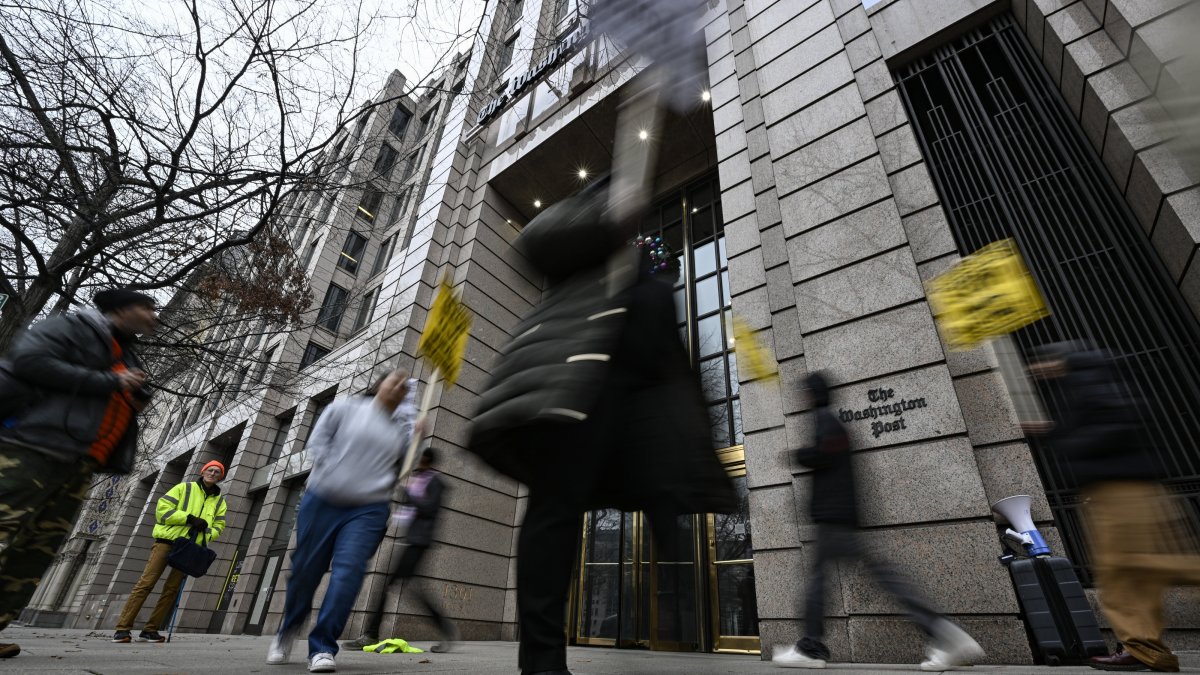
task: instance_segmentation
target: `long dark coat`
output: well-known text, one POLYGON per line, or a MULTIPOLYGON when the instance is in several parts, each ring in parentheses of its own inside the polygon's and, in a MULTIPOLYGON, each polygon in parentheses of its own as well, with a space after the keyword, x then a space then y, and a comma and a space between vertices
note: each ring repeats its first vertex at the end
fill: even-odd
POLYGON ((601 215, 607 196, 603 189, 592 189, 547 210, 527 226, 514 245, 551 281, 543 300, 514 330, 515 338, 502 350, 473 421, 468 448, 503 473, 528 484, 534 472, 546 470, 537 453, 578 453, 579 461, 557 479, 579 485, 586 508, 663 509, 679 513, 730 512, 738 505, 731 483, 716 457, 700 384, 677 334, 671 286, 647 274, 639 254, 601 215))

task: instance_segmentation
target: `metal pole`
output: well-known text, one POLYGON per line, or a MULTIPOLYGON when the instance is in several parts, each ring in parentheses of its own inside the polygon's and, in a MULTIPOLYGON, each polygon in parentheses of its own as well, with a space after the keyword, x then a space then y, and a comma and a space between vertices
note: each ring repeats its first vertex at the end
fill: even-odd
MULTIPOLYGON (((166 642, 170 643, 173 636, 173 632, 175 627, 175 621, 182 594, 187 582, 187 576, 185 573, 182 580, 173 605, 169 623, 168 636, 166 642)), ((176 570, 172 569, 172 573, 176 570)))

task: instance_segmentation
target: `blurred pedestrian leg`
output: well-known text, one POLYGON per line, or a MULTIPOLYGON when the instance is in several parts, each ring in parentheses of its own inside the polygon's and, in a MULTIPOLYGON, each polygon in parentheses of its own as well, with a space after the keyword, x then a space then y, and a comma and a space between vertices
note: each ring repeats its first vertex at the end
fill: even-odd
MULTIPOLYGON (((0 632, 24 609, 73 526, 96 471, 123 475, 132 471, 137 443, 137 416, 153 397, 136 348, 138 336, 152 333, 159 323, 153 297, 121 288, 99 291, 93 298, 95 308, 45 318, 18 336, 0 364, 0 617, 0 632)), ((17 645, 0 642, 0 658, 14 657, 21 651, 17 645)))
POLYGON ((95 468, 94 461, 64 462, 34 450, 0 442, 0 543, 3 547, 0 551, 0 631, 14 620, 32 597, 44 571, 52 562, 60 546, 72 529, 81 505, 91 485, 91 477, 95 468))
MULTIPOLYGON (((379 643, 385 601, 388 588, 402 584, 400 591, 404 591, 420 569, 421 563, 434 541, 434 534, 441 509, 445 486, 440 473, 434 467, 438 453, 432 448, 427 448, 406 486, 400 488, 403 505, 397 516, 406 544, 399 558, 394 562, 381 590, 374 597, 363 632, 358 639, 345 643, 348 648, 359 649, 379 643)), ((460 638, 457 628, 419 586, 411 590, 421 605, 431 616, 439 628, 442 640, 431 649, 435 654, 453 650, 460 638)))
POLYGON ((1102 610, 1124 650, 1139 661, 1157 670, 1172 672, 1179 671, 1179 659, 1161 639, 1164 629, 1163 594, 1172 585, 1200 585, 1200 556, 1183 551, 1177 527, 1183 524, 1178 509, 1172 509, 1167 493, 1159 484, 1143 481, 1106 481, 1091 485, 1084 491, 1086 523, 1092 551, 1093 565, 1102 610))
POLYGON ((1050 432, 1045 441, 1069 468, 1084 498, 1086 525, 1101 608, 1123 648, 1108 657, 1093 657, 1088 665, 1101 670, 1179 670, 1178 660, 1162 640, 1164 625, 1163 593, 1169 585, 1200 583, 1200 556, 1183 548, 1185 519, 1172 504, 1158 480, 1158 469, 1145 450, 1150 436, 1139 411, 1140 399, 1126 384, 1111 354, 1085 341, 1070 341, 1041 346, 1029 363, 1030 374, 1060 391, 1056 422, 1022 423, 1029 435, 1050 432))

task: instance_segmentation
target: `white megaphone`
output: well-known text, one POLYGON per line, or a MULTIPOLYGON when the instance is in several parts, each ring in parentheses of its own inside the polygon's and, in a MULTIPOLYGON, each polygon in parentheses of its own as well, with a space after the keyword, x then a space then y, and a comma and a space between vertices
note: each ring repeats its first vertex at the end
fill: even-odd
POLYGON ((1032 498, 1028 495, 1015 495, 1000 500, 991 505, 991 510, 998 514, 1016 528, 1017 532, 1009 531, 1012 539, 1019 539, 1023 544, 1029 557, 1034 557, 1052 554, 1051 550, 1033 522, 1031 514, 1031 504, 1032 498))

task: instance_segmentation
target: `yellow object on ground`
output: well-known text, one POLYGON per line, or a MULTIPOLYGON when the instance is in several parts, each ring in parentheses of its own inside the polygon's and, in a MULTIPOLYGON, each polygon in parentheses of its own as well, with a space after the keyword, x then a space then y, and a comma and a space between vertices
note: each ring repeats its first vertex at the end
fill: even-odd
POLYGON ((423 653, 424 650, 411 646, 407 641, 397 638, 383 640, 376 644, 364 646, 362 651, 375 653, 388 654, 397 652, 406 653, 423 653))

